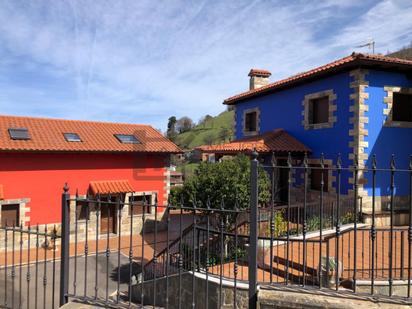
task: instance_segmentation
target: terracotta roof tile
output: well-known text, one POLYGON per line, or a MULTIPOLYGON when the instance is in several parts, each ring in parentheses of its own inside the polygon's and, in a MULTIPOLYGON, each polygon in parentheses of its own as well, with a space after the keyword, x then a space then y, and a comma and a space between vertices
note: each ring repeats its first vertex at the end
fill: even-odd
POLYGON ((277 129, 257 136, 249 137, 233 141, 229 143, 217 145, 206 145, 195 148, 202 152, 207 153, 227 153, 250 152, 256 149, 256 151, 260 153, 279 152, 293 152, 310 153, 311 149, 290 135, 283 129, 277 129))
POLYGON ((26 117, 4 116, 0 116, 0 151, 24 151, 47 152, 146 152, 173 153, 178 153, 182 151, 173 143, 166 138, 159 132, 150 126, 146 125, 100 122, 84 121, 26 117), (30 136, 30 140, 11 140, 8 130, 10 128, 27 128, 30 136), (113 134, 122 134, 133 135, 141 142, 137 144, 129 144, 121 143, 113 134), (63 133, 77 133, 82 142, 67 142, 63 133))
POLYGON ((261 69, 251 69, 248 75, 249 76, 255 76, 257 75, 264 76, 268 77, 271 76, 271 72, 267 70, 261 69))
POLYGON ((384 56, 380 55, 370 54, 352 53, 351 55, 327 64, 299 74, 269 84, 259 88, 244 92, 228 98, 223 102, 228 105, 235 104, 239 101, 276 90, 284 87, 293 85, 295 83, 300 82, 306 79, 315 77, 316 76, 333 72, 339 69, 343 69, 348 65, 355 65, 360 64, 370 66, 382 64, 388 64, 402 66, 409 66, 412 70, 412 61, 403 59, 384 56))
POLYGON ((0 184, 0 200, 3 200, 4 198, 4 194, 3 185, 0 184))
POLYGON ((92 194, 96 194, 98 193, 102 194, 106 194, 125 193, 134 192, 134 190, 128 180, 109 180, 107 181, 91 181, 90 184, 90 189, 92 194))

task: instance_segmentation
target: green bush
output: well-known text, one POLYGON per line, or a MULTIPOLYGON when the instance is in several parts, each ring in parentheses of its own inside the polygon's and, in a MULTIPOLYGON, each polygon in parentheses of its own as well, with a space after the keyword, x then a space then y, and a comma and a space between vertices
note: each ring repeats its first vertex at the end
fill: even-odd
MULTIPOLYGON (((207 202, 210 201, 210 208, 220 208, 223 200, 225 209, 234 209, 236 204, 239 209, 244 209, 249 207, 250 201, 250 159, 244 155, 238 155, 235 158, 216 163, 202 162, 196 169, 193 176, 187 180, 182 188, 172 190, 169 201, 174 207, 182 202, 190 205, 194 204, 198 207, 207 207, 207 202)), ((259 191, 258 201, 261 205, 265 205, 270 200, 270 182, 269 177, 263 168, 260 168, 258 181, 259 191)))

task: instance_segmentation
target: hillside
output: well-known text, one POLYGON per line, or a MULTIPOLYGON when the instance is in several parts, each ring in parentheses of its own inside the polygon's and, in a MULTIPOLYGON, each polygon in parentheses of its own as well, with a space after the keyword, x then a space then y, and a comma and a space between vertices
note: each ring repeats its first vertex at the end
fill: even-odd
POLYGON ((184 149, 192 149, 195 147, 206 144, 216 144, 228 141, 232 138, 233 134, 233 123, 234 111, 225 111, 218 115, 210 118, 206 120, 202 123, 197 125, 189 131, 182 133, 177 135, 176 142, 178 145, 184 149))
POLYGON ((410 60, 412 60, 412 46, 408 47, 406 47, 401 49, 398 51, 391 53, 387 54, 387 56, 392 57, 400 58, 410 60))

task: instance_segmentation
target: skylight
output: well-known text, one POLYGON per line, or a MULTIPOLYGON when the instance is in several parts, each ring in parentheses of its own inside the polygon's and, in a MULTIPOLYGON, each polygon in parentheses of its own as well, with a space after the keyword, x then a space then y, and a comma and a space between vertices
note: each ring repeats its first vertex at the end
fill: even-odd
POLYGON ((71 142, 80 142, 82 141, 80 137, 77 133, 64 133, 64 138, 65 136, 66 141, 71 142))
POLYGON ((13 140, 30 140, 30 138, 29 133, 27 128, 10 128, 8 129, 10 137, 13 140))
POLYGON ((140 142, 134 135, 126 134, 114 134, 114 135, 121 143, 128 144, 139 144, 140 142))

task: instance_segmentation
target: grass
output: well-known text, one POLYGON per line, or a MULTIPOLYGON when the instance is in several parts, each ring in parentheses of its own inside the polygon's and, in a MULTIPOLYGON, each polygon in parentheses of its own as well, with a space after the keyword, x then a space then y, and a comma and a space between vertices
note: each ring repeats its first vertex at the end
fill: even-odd
POLYGON ((217 116, 210 119, 201 124, 196 126, 191 130, 187 132, 179 134, 176 139, 176 143, 183 148, 188 149, 192 149, 198 146, 208 144, 216 144, 229 141, 229 136, 233 136, 233 123, 234 111, 225 111, 217 116), (225 141, 220 135, 223 127, 228 130, 228 136, 225 141))
POLYGON ((177 171, 182 172, 185 178, 186 179, 194 174, 195 169, 198 167, 199 163, 185 163, 177 167, 177 171))

